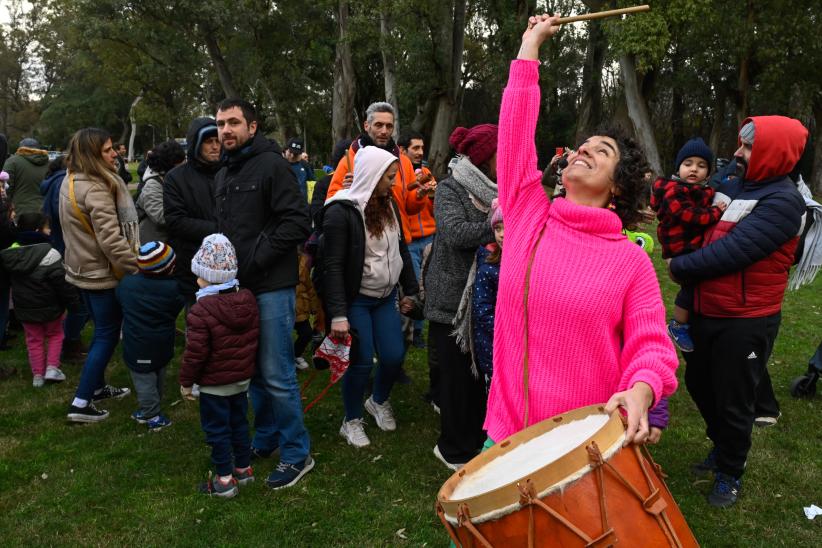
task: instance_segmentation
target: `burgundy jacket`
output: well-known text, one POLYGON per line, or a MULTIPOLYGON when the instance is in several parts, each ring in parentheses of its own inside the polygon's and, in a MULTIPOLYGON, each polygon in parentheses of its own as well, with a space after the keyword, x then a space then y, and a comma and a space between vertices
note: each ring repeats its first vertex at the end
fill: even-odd
POLYGON ((259 314, 256 299, 247 288, 214 295, 205 296, 196 302, 187 316, 187 340, 180 371, 180 384, 186 388, 195 383, 206 386, 224 385, 249 379, 254 375, 259 334, 259 314))

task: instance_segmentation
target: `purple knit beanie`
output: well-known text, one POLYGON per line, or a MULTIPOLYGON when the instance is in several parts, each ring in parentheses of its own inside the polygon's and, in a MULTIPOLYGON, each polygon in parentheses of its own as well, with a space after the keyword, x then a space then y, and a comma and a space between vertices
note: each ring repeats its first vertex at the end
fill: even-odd
POLYGON ((480 166, 490 159, 495 153, 497 149, 497 144, 498 126, 494 124, 480 124, 469 129, 462 127, 457 127, 452 133, 449 139, 450 146, 460 154, 468 156, 471 162, 476 166, 480 166))
POLYGON ((494 198, 491 204, 490 208, 489 219, 490 225, 493 229, 498 224, 503 222, 503 215, 502 208, 500 207, 498 199, 494 198))

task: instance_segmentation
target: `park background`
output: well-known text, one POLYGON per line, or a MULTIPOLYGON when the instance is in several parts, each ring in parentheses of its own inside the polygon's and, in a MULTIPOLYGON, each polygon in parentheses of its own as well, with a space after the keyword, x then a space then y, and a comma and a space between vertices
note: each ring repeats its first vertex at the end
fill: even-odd
MULTIPOLYGON (((627 4, 601 1, 477 1, 395 0, 284 2, 209 0, 126 1, 116 0, 0 0, 0 129, 14 145, 21 137, 33 135, 49 148, 61 150, 77 127, 104 126, 136 155, 167 138, 181 137, 192 116, 213 113, 215 104, 226 95, 240 95, 258 104, 267 133, 279 140, 302 135, 316 164, 326 162, 334 139, 357 134, 366 104, 386 97, 399 107, 400 130, 411 126, 426 135, 432 165, 440 174, 448 157, 447 136, 453 126, 495 121, 510 59, 515 56, 528 13, 547 11, 570 14, 627 4)), ((209 464, 195 405, 179 401, 174 386, 179 360, 172 362, 165 402, 174 426, 152 435, 127 418, 137 403, 132 397, 108 404, 112 419, 97 425, 66 425, 64 415, 81 367, 66 364, 69 382, 37 391, 31 387, 22 334, 13 349, 0 355, 1 361, 18 369, 16 377, 0 382, 0 538, 3 545, 113 545, 444 546, 448 543, 433 511, 434 497, 449 473, 432 456, 439 419, 422 399, 427 379, 425 351, 411 349, 406 363, 413 384, 398 387, 392 399, 400 427, 393 435, 369 426, 373 446, 361 451, 347 446, 337 432, 343 414, 337 387, 306 416, 318 465, 296 488, 271 493, 258 482, 229 502, 196 495, 195 484, 206 477, 209 464)), ((670 173, 675 152, 692 135, 700 135, 723 157, 733 153, 739 121, 749 114, 785 114, 799 118, 812 132, 800 169, 819 195, 822 188, 822 79, 819 0, 669 0, 652 2, 652 12, 617 21, 568 25, 542 50, 542 111, 536 143, 544 162, 556 146, 569 145, 604 121, 615 121, 640 137, 658 173, 670 173)), ((669 475, 668 483, 698 538, 706 546, 816 546, 822 536, 822 520, 807 521, 801 507, 822 502, 820 399, 794 400, 788 396, 789 381, 802 373, 822 334, 822 281, 786 296, 783 325, 769 366, 784 415, 775 427, 756 430, 742 499, 732 510, 711 510, 703 499, 711 483, 692 479, 687 469, 708 451, 701 420, 683 385, 671 401, 672 424, 653 454, 669 475)), ((109 375, 116 385, 130 385, 118 351, 109 375)), ((656 251, 654 258, 667 304, 675 294, 656 251)), ((313 398, 328 379, 324 372, 304 392, 313 398)), ((263 460, 257 475, 265 476, 275 463, 263 460)))

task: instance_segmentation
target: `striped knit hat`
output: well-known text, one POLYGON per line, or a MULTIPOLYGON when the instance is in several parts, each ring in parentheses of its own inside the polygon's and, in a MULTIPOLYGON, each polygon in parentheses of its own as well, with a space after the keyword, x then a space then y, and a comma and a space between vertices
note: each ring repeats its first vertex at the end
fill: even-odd
POLYGON ((173 271, 176 261, 176 255, 173 249, 165 243, 158 241, 153 241, 145 244, 140 247, 137 261, 138 270, 144 274, 151 275, 165 275, 169 274, 173 271))

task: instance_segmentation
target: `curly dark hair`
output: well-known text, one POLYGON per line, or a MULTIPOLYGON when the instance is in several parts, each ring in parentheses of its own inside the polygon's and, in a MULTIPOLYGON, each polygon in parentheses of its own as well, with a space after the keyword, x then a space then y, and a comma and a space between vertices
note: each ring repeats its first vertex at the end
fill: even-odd
POLYGON ((636 141, 626 135, 622 129, 614 126, 606 126, 600 128, 582 140, 580 144, 592 135, 609 137, 616 141, 619 154, 619 159, 613 175, 618 193, 614 196, 615 212, 622 221, 623 228, 634 229, 642 218, 641 210, 645 207, 647 182, 645 177, 650 168, 644 153, 636 141))
POLYGON ((163 175, 180 163, 184 161, 186 156, 185 151, 181 145, 174 140, 169 140, 159 144, 153 148, 151 155, 148 156, 146 161, 148 166, 154 171, 163 175))
POLYGON ((392 195, 390 192, 384 196, 378 196, 373 193, 366 205, 364 213, 366 228, 373 238, 380 238, 383 234, 386 228, 394 225, 395 219, 392 204, 392 195))

